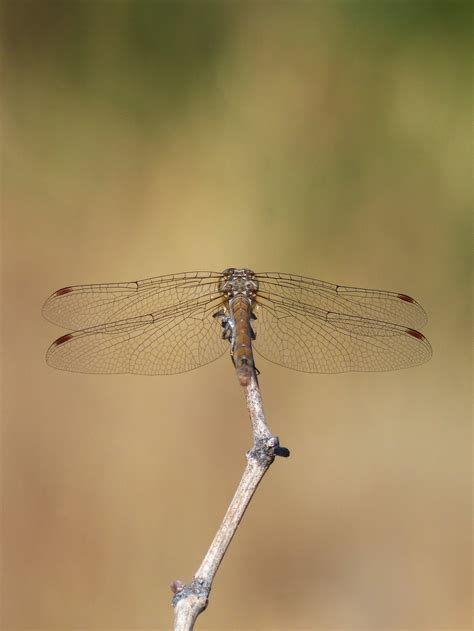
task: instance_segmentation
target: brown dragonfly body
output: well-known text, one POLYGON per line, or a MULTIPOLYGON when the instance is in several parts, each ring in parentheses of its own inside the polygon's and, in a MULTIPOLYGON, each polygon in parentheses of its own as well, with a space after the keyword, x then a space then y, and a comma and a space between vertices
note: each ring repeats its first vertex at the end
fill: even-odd
POLYGON ((255 370, 253 350, 268 360, 285 367, 305 372, 330 373, 353 371, 384 371, 410 367, 427 361, 432 353, 430 343, 418 329, 426 323, 426 314, 420 305, 407 294, 339 285, 311 278, 276 272, 257 273, 245 268, 229 268, 221 272, 196 271, 163 276, 132 282, 73 286, 57 290, 45 303, 43 311, 46 318, 72 331, 57 339, 48 350, 47 360, 50 365, 63 370, 91 373, 176 374, 197 368, 215 360, 229 349, 240 383, 245 387, 255 370))
POLYGON ((255 370, 255 366, 252 349, 252 341, 256 337, 251 325, 251 320, 257 318, 253 312, 254 301, 258 291, 258 282, 253 271, 248 269, 241 269, 229 268, 223 271, 223 278, 218 287, 228 302, 228 317, 224 309, 213 315, 219 320, 224 329, 223 338, 229 340, 231 347, 231 354, 240 383, 244 386, 248 385, 251 375, 255 370))

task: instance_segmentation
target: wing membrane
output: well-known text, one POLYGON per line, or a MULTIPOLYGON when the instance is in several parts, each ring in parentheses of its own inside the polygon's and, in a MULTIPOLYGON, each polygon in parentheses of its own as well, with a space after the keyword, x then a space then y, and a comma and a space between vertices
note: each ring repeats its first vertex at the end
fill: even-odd
POLYGON ((197 301, 207 296, 210 301, 220 295, 217 291, 217 282, 221 274, 214 272, 189 272, 164 276, 127 283, 119 283, 84 285, 63 288, 51 295, 43 306, 43 316, 54 323, 71 330, 87 328, 105 323, 133 318, 167 309, 191 301, 197 301))
POLYGON ((166 315, 153 314, 111 323, 107 323, 65 335, 52 344, 47 353, 47 361, 49 365, 64 370, 91 373, 129 373, 153 375, 158 374, 173 374, 192 370, 215 360, 229 349, 228 342, 222 339, 220 324, 211 316, 219 306, 218 300, 212 303, 207 301, 166 315))
POLYGON ((326 312, 332 312, 387 322, 417 329, 426 324, 427 318, 423 308, 412 298, 404 294, 378 290, 363 289, 339 285, 304 277, 279 273, 268 272, 257 274, 259 285, 259 296, 278 302, 284 302, 289 304, 307 305, 326 312))
POLYGON ((306 372, 331 373, 354 371, 383 371, 410 367, 427 361, 431 356, 431 346, 422 334, 410 328, 377 320, 373 320, 356 316, 328 312, 321 309, 313 309, 307 305, 297 306, 293 303, 281 301, 278 303, 260 298, 254 325, 256 336, 254 349, 267 360, 295 370, 306 372))

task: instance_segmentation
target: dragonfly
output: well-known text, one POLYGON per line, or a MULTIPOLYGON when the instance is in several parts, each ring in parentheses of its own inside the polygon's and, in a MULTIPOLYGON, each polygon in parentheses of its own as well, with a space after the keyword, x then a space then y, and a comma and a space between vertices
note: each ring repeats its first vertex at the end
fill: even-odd
POLYGON ((160 276, 139 281, 64 287, 51 295, 44 304, 43 313, 46 319, 71 331, 55 340, 47 352, 47 364, 58 369, 88 373, 125 373, 155 375, 184 373, 210 363, 229 351, 241 386, 247 386, 256 369, 253 351, 267 360, 284 367, 308 373, 337 373, 353 371, 385 371, 406 368, 428 361, 432 354, 430 343, 419 330, 427 321, 426 313, 416 300, 405 294, 345 286, 287 273, 269 272, 258 273, 246 268, 227 268, 223 272, 197 271, 160 276))

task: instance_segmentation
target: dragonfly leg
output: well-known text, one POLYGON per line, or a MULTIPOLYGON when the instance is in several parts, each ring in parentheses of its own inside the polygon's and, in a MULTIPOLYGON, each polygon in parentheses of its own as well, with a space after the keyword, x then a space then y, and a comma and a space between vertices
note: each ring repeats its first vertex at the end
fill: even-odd
POLYGON ((213 314, 212 318, 214 318, 224 327, 227 321, 228 321, 228 317, 225 311, 225 310, 222 309, 213 314))
POLYGON ((212 315, 221 325, 223 329, 222 338, 231 341, 232 337, 232 326, 229 318, 226 314, 225 311, 221 310, 212 315))
MULTIPOLYGON (((256 335, 251 325, 251 323, 249 323, 250 328, 250 332, 252 341, 253 341, 256 339, 256 335)), ((251 322, 253 320, 257 320, 257 318, 254 312, 251 312, 250 318, 251 322)))

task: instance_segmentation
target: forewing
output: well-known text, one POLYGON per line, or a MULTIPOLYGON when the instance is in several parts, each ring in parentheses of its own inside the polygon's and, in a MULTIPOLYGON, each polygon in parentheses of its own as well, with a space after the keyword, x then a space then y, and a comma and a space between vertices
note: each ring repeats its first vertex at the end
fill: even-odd
POLYGON ((98 325, 157 313, 161 311, 165 315, 175 307, 200 303, 205 297, 211 301, 220 295, 217 291, 217 282, 221 275, 216 272, 188 272, 179 274, 156 277, 135 282, 85 285, 62 288, 50 296, 44 305, 43 310, 44 317, 54 323, 71 330, 82 329, 98 325))
POLYGON ((229 343, 222 339, 222 331, 218 322, 212 316, 219 307, 219 301, 210 304, 207 302, 164 316, 152 314, 117 322, 107 323, 62 336, 52 344, 47 353, 47 364, 59 369, 87 373, 129 373, 153 375, 162 374, 173 374, 192 370, 215 360, 229 349, 229 343))
POLYGON ((415 329, 421 328, 427 321, 426 313, 420 305, 412 298, 406 294, 377 290, 364 289, 338 285, 314 279, 288 274, 266 272, 256 274, 259 284, 259 295, 264 299, 284 302, 289 305, 307 305, 323 311, 381 321, 415 329))
POLYGON ((257 319, 253 325, 256 335, 254 347, 257 352, 268 360, 286 367, 304 372, 333 373, 356 371, 383 371, 410 367, 427 361, 431 356, 431 346, 422 334, 410 328, 376 320, 372 320, 358 316, 327 312, 302 305, 298 307, 295 303, 271 302, 259 297, 256 312, 257 319))

